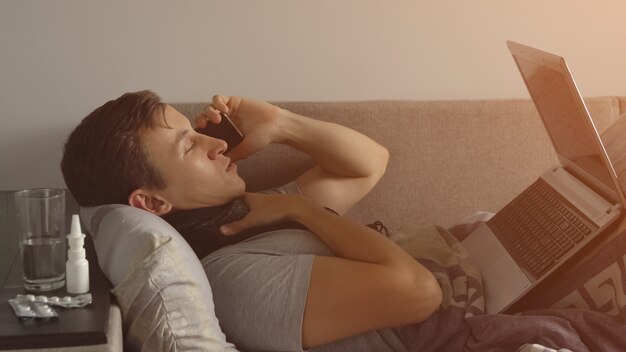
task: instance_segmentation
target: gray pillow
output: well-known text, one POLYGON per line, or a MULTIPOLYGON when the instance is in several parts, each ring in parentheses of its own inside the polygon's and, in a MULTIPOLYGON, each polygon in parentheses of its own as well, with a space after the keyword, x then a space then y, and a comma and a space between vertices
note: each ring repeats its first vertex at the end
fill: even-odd
POLYGON ((122 311, 125 347, 132 350, 159 351, 188 351, 193 350, 236 351, 235 347, 227 341, 219 326, 218 320, 215 316, 212 292, 207 277, 199 260, 189 245, 175 229, 160 217, 143 210, 125 205, 118 204, 81 208, 80 213, 84 228, 92 235, 100 267, 115 287, 112 291, 122 311))

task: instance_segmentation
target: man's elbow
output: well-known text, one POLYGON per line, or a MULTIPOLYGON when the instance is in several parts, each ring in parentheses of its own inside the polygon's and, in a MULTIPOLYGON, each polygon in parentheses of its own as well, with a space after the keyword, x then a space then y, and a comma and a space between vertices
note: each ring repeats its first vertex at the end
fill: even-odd
POLYGON ((409 289, 412 293, 411 302, 407 310, 412 317, 413 323, 418 323, 425 320, 438 310, 441 305, 443 297, 441 287, 431 272, 422 267, 415 273, 415 275, 409 289))
POLYGON ((430 272, 430 278, 421 285, 423 294, 421 298, 423 304, 421 308, 418 313, 417 318, 420 322, 427 319, 429 317, 434 313, 439 310, 442 303, 443 298, 443 294, 440 285, 430 272))
POLYGON ((390 158, 390 154, 388 150, 380 144, 379 152, 376 156, 377 163, 376 161, 376 170, 374 174, 375 178, 376 176, 376 181, 380 180, 384 175, 390 158))

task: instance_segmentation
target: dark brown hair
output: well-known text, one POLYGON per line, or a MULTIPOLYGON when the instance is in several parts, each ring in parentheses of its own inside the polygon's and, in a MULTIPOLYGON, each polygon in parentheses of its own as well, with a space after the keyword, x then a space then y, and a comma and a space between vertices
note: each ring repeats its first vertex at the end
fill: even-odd
POLYGON ((116 203, 127 204, 130 193, 136 189, 144 186, 161 189, 166 186, 165 179, 152 163, 148 152, 140 137, 141 131, 154 127, 159 118, 165 122, 163 114, 166 106, 154 92, 145 90, 132 93, 127 93, 114 100, 109 101, 86 116, 70 135, 65 144, 61 165, 62 172, 67 186, 74 197, 81 206, 91 206, 116 203))

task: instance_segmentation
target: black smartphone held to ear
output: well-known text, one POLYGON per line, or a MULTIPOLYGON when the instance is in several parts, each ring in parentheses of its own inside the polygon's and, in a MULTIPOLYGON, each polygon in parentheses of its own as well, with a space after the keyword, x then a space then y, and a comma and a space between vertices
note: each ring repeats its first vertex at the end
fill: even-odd
POLYGON ((195 130, 198 132, 207 135, 214 138, 220 139, 226 141, 228 146, 226 152, 230 151, 233 148, 239 144, 244 139, 243 135, 225 113, 221 112, 220 111, 221 121, 219 124, 208 122, 206 128, 199 128, 195 130))

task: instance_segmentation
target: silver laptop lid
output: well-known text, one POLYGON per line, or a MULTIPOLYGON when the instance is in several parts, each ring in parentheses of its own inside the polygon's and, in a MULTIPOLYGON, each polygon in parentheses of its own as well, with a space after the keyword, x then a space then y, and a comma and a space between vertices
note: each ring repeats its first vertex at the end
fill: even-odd
POLYGON ((615 203, 626 205, 626 200, 619 185, 615 171, 609 160, 608 156, 584 102, 573 79, 564 59, 559 56, 517 43, 510 41, 506 42, 515 61, 555 148, 559 160, 565 168, 582 179, 598 192, 615 203))

